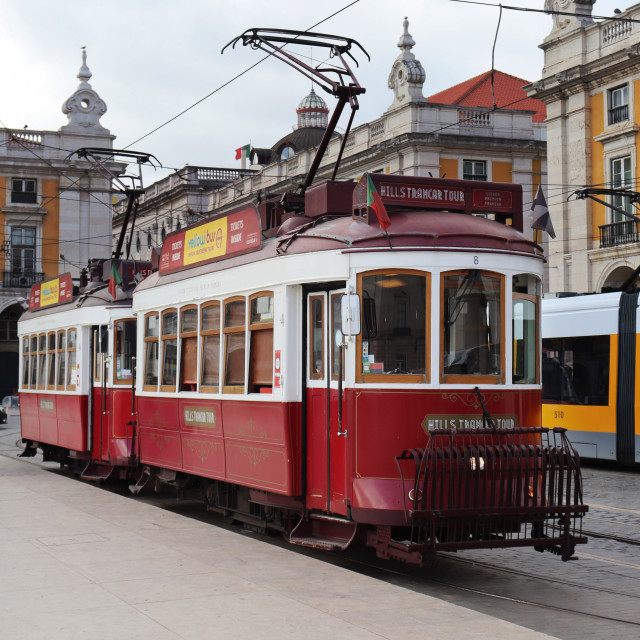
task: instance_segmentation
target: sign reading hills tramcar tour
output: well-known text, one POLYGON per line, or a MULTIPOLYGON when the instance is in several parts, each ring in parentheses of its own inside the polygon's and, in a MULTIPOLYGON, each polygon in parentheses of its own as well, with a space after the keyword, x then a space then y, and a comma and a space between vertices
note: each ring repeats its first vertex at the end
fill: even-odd
MULTIPOLYGON (((521 185, 506 183, 483 183, 481 187, 476 181, 391 175, 370 173, 369 175, 384 205, 392 207, 406 207, 465 212, 517 214, 521 211, 521 185)), ((353 200, 355 208, 365 208, 367 199, 366 180, 361 180, 356 186, 353 200)))
POLYGON ((160 274, 166 274, 258 250, 261 246, 261 226, 259 214, 255 206, 251 205, 230 212, 224 216, 207 220, 196 225, 169 234, 163 244, 159 267, 160 274))
POLYGON ((65 303, 71 301, 73 297, 73 285, 70 273, 65 273, 56 277, 32 286, 29 301, 29 311, 65 303))

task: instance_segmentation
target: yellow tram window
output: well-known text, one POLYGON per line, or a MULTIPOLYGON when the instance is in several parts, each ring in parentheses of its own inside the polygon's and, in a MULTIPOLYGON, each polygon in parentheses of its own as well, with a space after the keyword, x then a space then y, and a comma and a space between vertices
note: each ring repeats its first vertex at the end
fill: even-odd
POLYGON ((224 302, 224 328, 223 326, 225 359, 223 393, 244 393, 245 367, 246 302, 244 298, 232 298, 224 302))
POLYGON ((198 340, 197 335, 198 311, 197 306, 189 306, 181 309, 180 314, 180 351, 181 355, 180 376, 180 391, 197 391, 197 344, 198 340))
POLYGON ((76 359, 76 340, 77 334, 76 329, 69 329, 67 336, 67 357, 68 369, 67 390, 75 390, 76 359))
POLYGON ((47 349, 48 365, 47 385, 47 389, 55 390, 56 374, 56 332, 52 332, 48 334, 48 345, 47 349))
POLYGON ((65 390, 66 368, 66 331, 63 330, 58 332, 57 337, 57 357, 58 361, 56 387, 59 390, 65 390))
POLYGON ((201 326, 202 344, 201 367, 201 391, 218 393, 219 389, 220 351, 220 301, 213 301, 203 305, 201 309, 201 326))
POLYGON ((22 375, 22 388, 24 389, 28 388, 29 384, 29 339, 26 335, 22 340, 22 364, 23 368, 22 375))
POLYGON ((33 389, 37 388, 37 362, 38 340, 36 335, 30 337, 30 382, 29 386, 33 389))
POLYGON ((46 377, 47 343, 47 338, 46 334, 40 334, 38 337, 38 370, 37 387, 40 389, 46 389, 46 377))
POLYGON ((250 296, 250 326, 249 393, 268 393, 272 391, 273 377, 273 333, 274 301, 272 292, 261 292, 250 296))
POLYGON ((162 341, 162 368, 161 391, 176 391, 177 359, 177 333, 178 317, 176 308, 163 311, 162 316, 161 343, 162 341))
POLYGON ((159 312, 153 312, 146 315, 144 319, 144 341, 145 349, 144 380, 143 386, 145 390, 157 390, 158 380, 158 371, 159 329, 159 312))

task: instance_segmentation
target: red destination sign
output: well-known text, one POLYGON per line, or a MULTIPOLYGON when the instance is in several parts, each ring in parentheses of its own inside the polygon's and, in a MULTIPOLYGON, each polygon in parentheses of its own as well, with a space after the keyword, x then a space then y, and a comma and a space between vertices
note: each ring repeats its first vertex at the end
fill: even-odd
POLYGON ((35 310, 68 302, 72 300, 73 296, 73 285, 70 273, 65 273, 55 278, 47 280, 32 286, 29 301, 29 310, 35 310))
POLYGON ((164 241, 160 258, 159 274, 167 274, 258 250, 261 246, 261 225, 259 213, 253 204, 230 212, 224 216, 212 218, 168 235, 164 241))

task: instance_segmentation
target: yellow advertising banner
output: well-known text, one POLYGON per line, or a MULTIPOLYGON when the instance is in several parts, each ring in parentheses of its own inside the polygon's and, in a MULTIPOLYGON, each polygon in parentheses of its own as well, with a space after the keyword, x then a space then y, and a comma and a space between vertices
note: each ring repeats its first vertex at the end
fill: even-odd
POLYGON ((42 284, 40 298, 40 306, 42 307, 59 303, 60 285, 59 277, 55 279, 42 284))
POLYGON ((192 229, 186 230, 185 234, 184 259, 184 265, 189 265, 225 255, 227 243, 227 220, 225 218, 210 222, 192 229))

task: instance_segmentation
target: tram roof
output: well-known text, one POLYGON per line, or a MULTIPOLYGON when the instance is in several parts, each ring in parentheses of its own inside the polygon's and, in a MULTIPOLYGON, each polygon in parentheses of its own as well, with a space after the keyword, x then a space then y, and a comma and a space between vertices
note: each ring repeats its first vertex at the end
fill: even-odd
POLYGON ((136 292, 159 285, 178 281, 282 256, 327 251, 357 251, 361 250, 387 252, 403 250, 472 251, 525 255, 544 260, 541 247, 510 226, 480 216, 458 213, 410 209, 405 211, 394 211, 391 224, 385 233, 377 224, 370 224, 354 217, 341 215, 327 215, 313 218, 302 215, 292 217, 285 221, 275 237, 264 239, 260 248, 254 251, 170 273, 163 274, 156 272, 137 285, 136 292))

